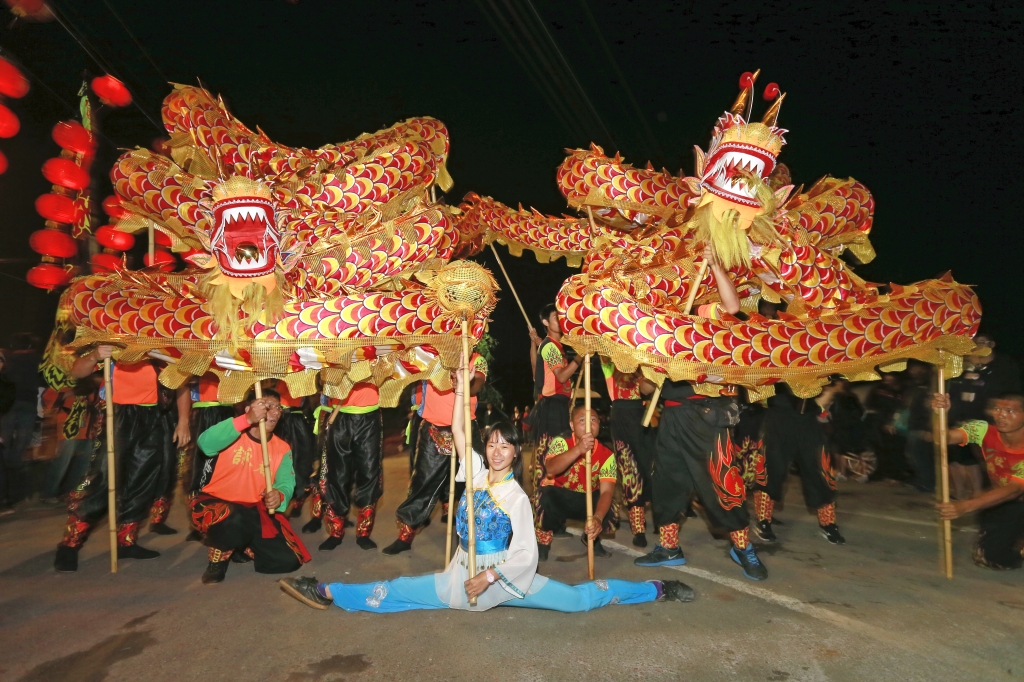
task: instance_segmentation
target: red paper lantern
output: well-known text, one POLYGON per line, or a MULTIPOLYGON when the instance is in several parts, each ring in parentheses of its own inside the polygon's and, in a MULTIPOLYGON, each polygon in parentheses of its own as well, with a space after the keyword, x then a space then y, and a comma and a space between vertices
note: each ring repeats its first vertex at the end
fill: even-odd
POLYGON ((106 75, 100 77, 94 78, 91 83, 92 89, 104 104, 116 107, 125 107, 132 103, 132 97, 126 86, 122 82, 110 75, 106 75))
POLYGON ((40 196, 35 203, 36 211, 45 219, 60 223, 73 224, 77 223, 81 216, 81 211, 73 199, 65 196, 51 193, 40 196))
POLYGON ((154 253, 153 263, 151 261, 148 253, 144 256, 143 261, 145 266, 150 267, 154 262, 158 269, 162 271, 169 272, 173 270, 176 264, 176 260, 173 254, 163 250, 157 249, 154 253))
POLYGON ((105 253, 99 253, 91 256, 90 263, 94 273, 105 273, 123 269, 123 263, 121 257, 113 254, 105 253))
POLYGON ((154 230, 154 241, 156 245, 170 248, 172 245, 172 241, 170 237, 162 231, 158 230, 154 230))
POLYGON ((16 135, 20 129, 20 122, 17 116, 6 106, 0 104, 0 138, 10 138, 16 135))
POLYGON ((1 150, 0 152, 0 176, 7 171, 8 167, 8 161, 6 155, 5 156, 1 150))
POLYGON ((30 88, 29 82, 17 67, 8 61, 0 58, 0 94, 13 98, 20 98, 26 95, 30 88))
POLYGON ((96 240, 101 246, 118 251, 126 251, 132 249, 135 243, 135 237, 128 233, 118 230, 110 225, 99 228, 96 232, 96 240))
POLYGON ((57 123, 53 130, 52 135, 55 142, 63 149, 77 153, 91 154, 95 151, 96 145, 95 139, 92 134, 76 121, 66 121, 57 123))
POLYGON ((82 190, 89 186, 90 179, 88 173, 72 160, 63 158, 54 158, 46 161, 42 167, 42 173, 49 182, 62 187, 74 190, 82 190))
POLYGON ((77 256, 78 248, 76 240, 66 233, 50 229, 45 229, 34 232, 30 237, 29 242, 30 248, 42 255, 65 259, 77 256))
POLYGON ((70 273, 64 269, 55 265, 49 264, 41 264, 30 269, 27 273, 26 278, 29 284, 42 289, 51 290, 56 287, 66 285, 70 279, 70 273))
POLYGON ((111 195, 104 199, 102 203, 103 210, 108 216, 114 220, 120 220, 128 216, 130 212, 122 206, 117 196, 111 195))

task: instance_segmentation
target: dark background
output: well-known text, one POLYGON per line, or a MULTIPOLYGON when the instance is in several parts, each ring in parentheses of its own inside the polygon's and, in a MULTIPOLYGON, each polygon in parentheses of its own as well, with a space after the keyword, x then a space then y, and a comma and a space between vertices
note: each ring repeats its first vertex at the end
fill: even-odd
MULTIPOLYGON (((54 123, 75 114, 81 74, 110 72, 129 84, 138 105, 107 115, 97 169, 108 169, 120 147, 146 146, 163 131, 155 125, 168 82, 201 83, 224 97, 231 111, 250 127, 259 126, 280 143, 312 147, 353 138, 415 115, 431 115, 447 123, 453 145, 448 167, 456 183, 446 199, 455 204, 470 190, 558 215, 566 209, 553 177, 566 149, 595 142, 635 163, 693 172, 693 144, 706 148, 715 119, 733 102, 741 72, 762 68, 755 111, 761 110, 760 90, 775 80, 788 95, 779 120, 790 132, 780 160, 789 165, 796 183, 810 183, 823 174, 857 177, 871 189, 877 202, 873 240, 879 258, 857 272, 872 281, 913 282, 952 268, 957 280, 974 284, 985 305, 984 326, 995 332, 1003 351, 1024 353, 1022 338, 1021 135, 1023 9, 1011 3, 786 3, 500 0, 415 2, 299 0, 200 0, 53 2, 61 21, 8 26, 0 32, 3 52, 33 74, 30 95, 10 104, 22 120, 22 132, 0 144, 11 165, 0 179, 0 344, 18 330, 48 334, 57 298, 30 287, 22 278, 38 258, 27 246, 29 233, 43 226, 32 201, 50 188, 38 170, 58 149, 48 135, 54 123)), ((491 328, 500 345, 493 373, 510 402, 527 403, 530 385, 525 324, 506 288, 491 328)), ((530 315, 553 298, 569 271, 562 262, 539 266, 530 254, 516 260, 502 252, 530 315)), ((491 253, 481 259, 500 278, 491 253)))

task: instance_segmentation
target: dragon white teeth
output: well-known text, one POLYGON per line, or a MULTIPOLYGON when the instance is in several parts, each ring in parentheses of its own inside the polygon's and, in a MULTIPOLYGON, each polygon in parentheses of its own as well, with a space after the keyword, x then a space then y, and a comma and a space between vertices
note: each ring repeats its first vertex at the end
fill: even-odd
POLYGON ((242 206, 238 207, 233 207, 225 209, 222 219, 222 224, 226 224, 238 220, 261 220, 264 222, 269 222, 264 208, 260 206, 242 206))

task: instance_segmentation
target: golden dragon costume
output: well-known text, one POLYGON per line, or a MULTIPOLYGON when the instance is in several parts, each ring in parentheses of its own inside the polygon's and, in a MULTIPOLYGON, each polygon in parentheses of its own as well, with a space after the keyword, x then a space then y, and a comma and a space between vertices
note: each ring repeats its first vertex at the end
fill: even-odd
POLYGON ((317 391, 318 376, 328 396, 345 397, 355 382, 372 380, 380 387, 382 405, 394 406, 404 385, 428 377, 443 389, 449 386, 448 367, 458 365, 460 322, 467 315, 472 336, 479 338, 495 299, 496 284, 484 268, 467 261, 450 262, 460 242, 449 208, 432 200, 432 186, 451 187, 445 165, 449 144, 446 127, 434 118, 415 118, 350 142, 313 149, 291 148, 272 142, 262 131, 253 132, 232 116, 221 101, 199 87, 177 86, 164 102, 162 116, 170 137, 170 157, 139 148, 121 156, 110 173, 117 195, 128 214, 117 223, 117 230, 136 233, 154 226, 192 266, 182 273, 126 270, 77 278, 63 294, 48 358, 54 367, 68 367, 74 350, 100 342, 119 345, 120 359, 130 363, 147 355, 168 361, 159 380, 171 389, 210 370, 220 376, 220 401, 237 402, 259 377, 285 378, 293 395, 309 395, 317 391))
POLYGON ((808 189, 771 185, 786 131, 776 125, 784 95, 768 87, 774 101, 759 123, 750 120, 755 74, 749 74, 733 107, 716 122, 708 151, 697 148, 695 176, 679 177, 649 167, 640 170, 604 154, 600 147, 572 151, 556 173, 558 186, 572 208, 589 213, 587 218, 545 216, 470 193, 464 198, 459 228, 466 240, 506 243, 514 255, 531 249, 543 263, 560 256, 583 271, 565 281, 557 299, 565 334, 562 340, 581 352, 607 355, 624 373, 640 368, 659 385, 666 378, 696 382, 699 392, 715 396, 724 384, 747 386, 753 399, 773 394, 776 381, 786 381, 800 397, 816 395, 829 375, 841 374, 852 379, 877 378, 876 369, 897 370, 910 358, 946 364, 949 377, 960 374, 960 357, 973 347, 971 339, 980 321, 980 303, 970 288, 945 277, 905 286, 889 285, 884 289, 860 279, 840 256, 846 249, 865 264, 875 257, 868 237, 873 223, 874 201, 867 189, 856 180, 825 177, 808 189), (734 281, 746 319, 725 315, 715 321, 683 312, 693 286, 697 305, 719 300, 711 271, 695 283, 704 246, 710 241, 734 281), (787 312, 772 320, 758 314, 758 300, 787 301, 787 312))

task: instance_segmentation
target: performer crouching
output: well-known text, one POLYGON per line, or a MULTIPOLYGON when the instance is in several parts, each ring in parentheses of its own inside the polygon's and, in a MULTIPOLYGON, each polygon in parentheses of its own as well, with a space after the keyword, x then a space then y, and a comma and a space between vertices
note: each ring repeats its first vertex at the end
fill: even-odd
POLYGON ((276 391, 266 390, 261 401, 250 398, 243 415, 223 421, 199 435, 198 444, 202 455, 218 458, 211 479, 192 502, 192 517, 195 527, 205 535, 205 543, 209 548, 209 564, 202 578, 204 585, 223 581, 232 553, 244 552, 253 560, 256 573, 284 573, 294 571, 311 557, 291 527, 284 513, 294 491, 295 481, 291 450, 281 438, 272 434, 283 412, 276 391), (265 418, 273 488, 267 492, 263 468, 259 424, 265 418), (268 508, 279 512, 270 515, 268 508))
MULTIPOLYGON (((283 579, 278 582, 286 593, 313 608, 326 609, 333 603, 346 610, 379 613, 448 608, 475 611, 483 611, 500 605, 574 612, 586 611, 612 603, 629 604, 671 600, 690 601, 695 597, 690 587, 676 581, 631 582, 616 580, 600 580, 575 586, 569 586, 536 574, 538 551, 530 531, 533 523, 530 502, 521 487, 522 465, 519 435, 508 422, 499 422, 488 429, 485 447, 489 468, 485 468, 481 456, 474 451, 474 514, 476 518, 476 575, 469 579, 466 496, 462 496, 456 512, 456 525, 460 538, 460 546, 444 572, 365 584, 323 583, 308 577, 283 579), (472 597, 477 599, 476 605, 468 604, 472 597)), ((462 462, 467 449, 462 401, 455 401, 452 418, 454 448, 462 462)), ((455 381, 455 394, 461 397, 464 388, 460 371, 455 381)), ((465 470, 463 461, 458 476, 464 480, 465 470)))
POLYGON ((611 451, 594 438, 600 427, 598 415, 592 411, 590 430, 587 430, 585 406, 579 405, 572 412, 572 433, 555 437, 551 442, 540 464, 545 472, 538 493, 536 532, 540 561, 547 561, 555 531, 563 527, 567 519, 586 520, 586 452, 593 449, 591 461, 592 493, 594 500, 593 522, 585 529, 586 536, 594 537, 594 555, 600 557, 610 556, 610 552, 603 547, 598 536, 603 532, 614 532, 614 527, 609 523, 608 512, 611 506, 618 473, 616 459, 611 451))

